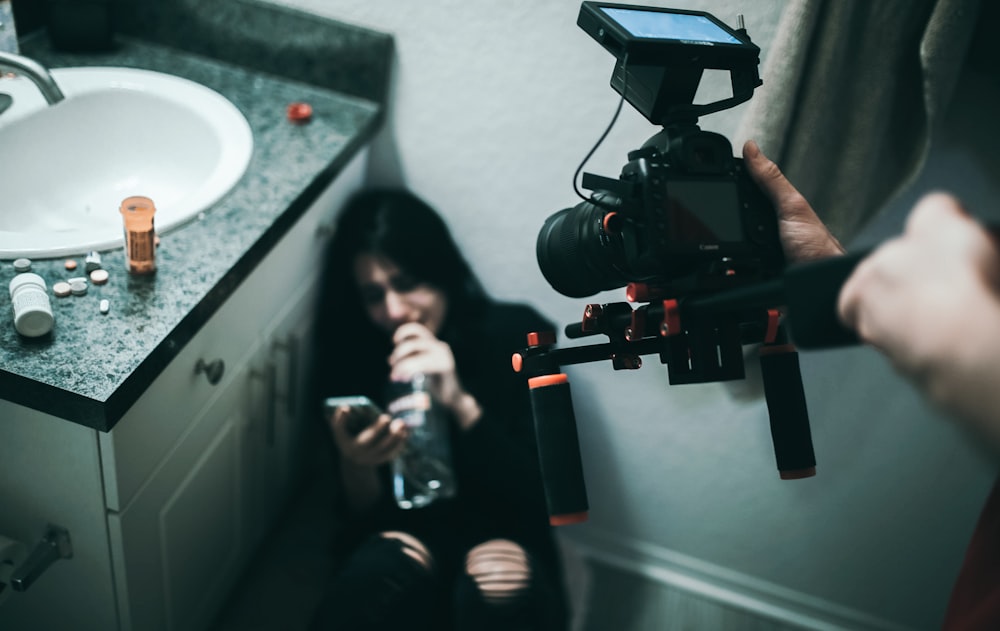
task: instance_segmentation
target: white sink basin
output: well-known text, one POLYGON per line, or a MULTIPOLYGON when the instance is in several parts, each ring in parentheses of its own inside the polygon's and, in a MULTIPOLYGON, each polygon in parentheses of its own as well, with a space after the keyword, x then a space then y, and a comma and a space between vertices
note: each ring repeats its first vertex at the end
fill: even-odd
POLYGON ((34 84, 24 77, 0 80, 0 91, 14 96, 14 105, 0 116, 0 259, 62 257, 123 246, 122 219, 118 209, 122 199, 136 194, 151 198, 156 205, 155 228, 161 234, 197 217, 225 195, 244 174, 252 153, 253 137, 243 113, 218 93, 192 81, 157 72, 124 68, 89 67, 56 69, 51 72, 67 99, 48 107, 34 84))

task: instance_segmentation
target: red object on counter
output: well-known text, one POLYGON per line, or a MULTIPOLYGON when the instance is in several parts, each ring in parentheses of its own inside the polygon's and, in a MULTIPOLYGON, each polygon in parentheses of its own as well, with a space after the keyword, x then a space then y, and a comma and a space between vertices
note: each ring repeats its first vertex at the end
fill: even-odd
POLYGON ((295 102, 288 105, 286 114, 289 121, 300 124, 311 120, 313 109, 308 103, 300 102, 295 102))

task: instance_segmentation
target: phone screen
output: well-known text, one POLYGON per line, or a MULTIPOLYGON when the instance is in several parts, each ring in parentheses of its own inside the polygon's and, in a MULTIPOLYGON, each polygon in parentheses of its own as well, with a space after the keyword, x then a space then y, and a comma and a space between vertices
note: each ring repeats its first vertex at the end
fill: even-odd
POLYGON ((686 41, 704 41, 718 43, 743 45, 741 41, 704 16, 632 9, 601 7, 601 11, 620 25, 634 37, 653 39, 664 39, 686 41))
POLYGON ((356 435, 377 419, 383 411, 366 396, 357 396, 331 397, 326 399, 325 404, 327 415, 331 415, 339 406, 347 406, 353 409, 347 423, 347 428, 350 433, 356 435))

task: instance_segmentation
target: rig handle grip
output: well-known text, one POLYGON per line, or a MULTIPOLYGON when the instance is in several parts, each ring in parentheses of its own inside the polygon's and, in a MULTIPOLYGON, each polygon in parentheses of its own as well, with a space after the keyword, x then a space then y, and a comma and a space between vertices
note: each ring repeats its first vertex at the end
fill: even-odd
POLYGON ((572 405, 571 393, 568 378, 564 373, 536 376, 528 380, 540 466, 551 524, 556 526, 578 523, 586 520, 589 508, 582 466, 576 420, 572 405))
POLYGON ((821 349, 855 345, 861 343, 856 333, 842 324, 837 316, 837 305, 840 291, 861 260, 871 252, 866 251, 795 265, 786 270, 784 279, 791 336, 797 347, 804 349, 821 349))
POLYGON ((782 479, 797 479, 814 476, 816 464, 804 391, 800 372, 798 354, 790 344, 761 347, 760 362, 772 437, 779 474, 782 479))

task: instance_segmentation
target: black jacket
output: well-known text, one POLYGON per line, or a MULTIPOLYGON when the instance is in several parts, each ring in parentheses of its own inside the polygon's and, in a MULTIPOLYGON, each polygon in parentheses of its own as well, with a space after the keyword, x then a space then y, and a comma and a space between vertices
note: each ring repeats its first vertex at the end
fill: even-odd
MULTIPOLYGON (((438 501, 423 509, 399 510, 393 499, 388 465, 380 470, 384 491, 377 506, 361 518, 345 518, 335 540, 338 556, 346 554, 369 534, 390 530, 405 530, 426 542, 439 559, 456 564, 473 545, 491 538, 506 538, 519 542, 552 577, 560 576, 559 557, 548 518, 540 474, 526 378, 512 370, 511 355, 527 346, 527 333, 554 329, 553 325, 529 306, 506 303, 491 303, 470 321, 447 324, 440 337, 450 345, 455 356, 458 376, 466 390, 478 400, 483 413, 478 423, 463 433, 452 423, 453 456, 458 490, 454 499, 438 501)), ((388 364, 380 357, 378 370, 368 371, 361 384, 356 380, 366 371, 354 371, 344 380, 354 392, 340 392, 332 382, 327 394, 367 394, 378 400, 388 375, 388 364)), ((346 517, 346 509, 337 512, 346 517)))

